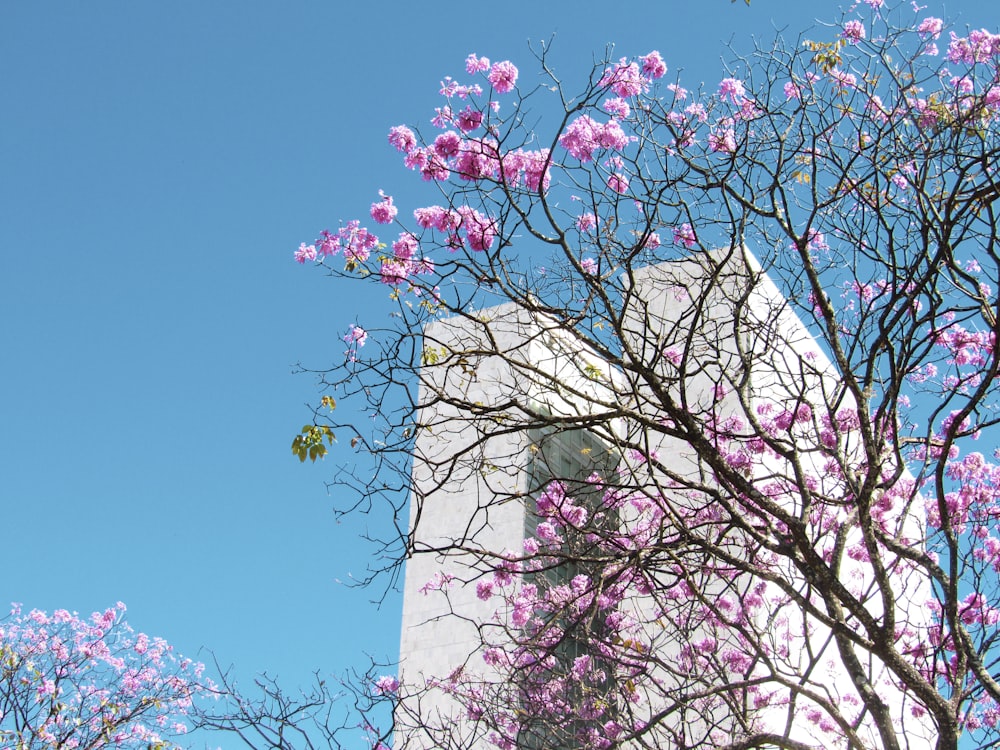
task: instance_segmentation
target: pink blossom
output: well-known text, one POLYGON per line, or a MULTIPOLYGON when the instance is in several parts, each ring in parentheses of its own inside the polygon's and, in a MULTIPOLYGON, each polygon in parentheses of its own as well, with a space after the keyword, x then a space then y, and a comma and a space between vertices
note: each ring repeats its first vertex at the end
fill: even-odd
POLYGON ((573 121, 559 138, 559 143, 573 156, 583 162, 590 162, 593 158, 593 153, 597 147, 595 128, 600 126, 587 115, 582 115, 573 121))
POLYGON ((428 155, 426 149, 415 147, 406 152, 404 159, 404 165, 409 169, 423 169, 428 160, 428 155))
POLYGON ((490 66, 490 62, 488 58, 484 57, 477 57, 474 52, 468 55, 466 62, 466 72, 471 75, 480 72, 484 72, 488 70, 490 66))
POLYGON ((420 170, 422 178, 426 181, 446 181, 450 176, 450 172, 446 159, 435 152, 430 152, 427 156, 420 170))
POLYGON ((398 210, 393 204, 393 200, 391 196, 387 196, 380 189, 379 194, 382 198, 381 202, 372 203, 370 209, 370 215, 375 222, 381 224, 390 224, 396 217, 398 210))
POLYGON ((918 34, 924 39, 930 38, 937 39, 939 36, 943 26, 942 19, 934 17, 928 17, 921 21, 917 28, 918 34))
POLYGON ((406 153, 410 153, 416 146, 416 138, 413 132, 407 126, 399 125, 391 128, 388 137, 389 143, 395 147, 399 152, 406 153))
POLYGON ((574 157, 585 163, 593 160, 594 152, 600 149, 622 149, 628 144, 629 139, 615 119, 603 124, 598 123, 585 114, 574 120, 566 129, 559 139, 559 143, 574 157))
POLYGON ((642 65, 642 72, 651 79, 657 79, 662 77, 667 71, 667 67, 658 51, 654 50, 649 53, 639 58, 642 65))
POLYGON ((558 544, 562 542, 562 538, 558 533, 556 525, 551 521, 544 521, 537 524, 536 533, 539 539, 549 544, 558 544))
POLYGON ((605 101, 602 106, 605 111, 612 115, 623 119, 628 117, 631 110, 627 100, 617 97, 605 101))
POLYGON ((693 227, 688 223, 684 223, 679 226, 674 228, 673 233, 673 240, 674 244, 681 244, 690 249, 697 244, 697 239, 693 227))
POLYGON ((416 237, 409 233, 404 232, 399 234, 398 239, 392 243, 395 258, 401 260, 411 260, 417 253, 419 249, 419 245, 416 237))
POLYGON ((845 23, 842 36, 853 44, 857 44, 861 40, 865 39, 866 35, 865 28, 862 22, 858 20, 850 20, 845 23))
POLYGON ((814 228, 809 228, 807 235, 807 248, 812 251, 824 251, 829 250, 829 246, 825 238, 825 235, 814 228))
POLYGON ((734 153, 737 149, 734 130, 731 128, 718 128, 710 133, 708 139, 708 144, 710 149, 715 152, 734 153))
MULTIPOLYGON (((468 85, 464 85, 460 84, 448 75, 441 83, 441 87, 439 93, 443 96, 449 98, 456 97, 460 99, 465 99, 471 95, 478 95, 482 93, 482 89, 478 84, 468 85)), ((450 106, 438 112, 443 115, 446 110, 450 118, 450 106)))
POLYGON ((583 233, 587 233, 596 227, 597 221, 595 214, 591 213, 584 213, 577 218, 576 225, 579 231, 583 233))
POLYGON ((624 194, 628 192, 629 186, 629 179, 625 175, 616 172, 610 175, 607 180, 607 184, 610 189, 619 194, 624 194))
POLYGON ((694 117, 700 122, 705 122, 707 119, 707 111, 704 106, 700 103, 695 102, 685 107, 684 111, 685 113, 694 117))
POLYGON ((364 329, 359 326, 352 324, 347 334, 343 337, 346 342, 351 345, 355 344, 360 347, 365 345, 369 334, 364 329))
POLYGON ((442 129, 447 129, 454 119, 453 109, 450 106, 446 105, 443 107, 435 108, 435 116, 431 119, 431 123, 437 128, 442 129))
POLYGON ((345 260, 352 262, 362 262, 367 260, 371 251, 377 246, 379 241, 377 236, 371 233, 365 228, 360 226, 358 220, 350 220, 347 225, 339 230, 338 235, 339 244, 343 246, 345 260))
POLYGON ((66 610, 57 610, 52 617, 37 609, 22 617, 19 605, 14 605, 9 618, 0 619, 0 650, 7 666, 13 666, 13 675, 5 674, 7 703, 23 707, 26 733, 47 745, 68 747, 166 745, 159 733, 162 726, 172 733, 186 732, 185 716, 190 712, 192 701, 214 689, 213 684, 199 677, 200 666, 172 655, 168 643, 142 634, 135 636, 124 619, 125 606, 119 603, 84 620, 66 610), (36 711, 30 708, 29 702, 43 705, 36 711))
POLYGON ((496 178, 499 174, 500 161, 499 150, 496 142, 490 139, 471 139, 463 142, 460 150, 454 161, 454 169, 463 179, 471 181, 487 178, 496 178))
POLYGON ((479 581, 477 584, 476 592, 479 599, 484 601, 489 599, 492 596, 494 583, 488 581, 479 581))
POLYGON ((454 576, 448 573, 438 571, 418 590, 425 595, 432 591, 443 590, 447 590, 454 576))
POLYGON ((974 87, 973 81, 967 76, 954 76, 949 80, 949 85, 956 89, 960 93, 967 94, 972 92, 974 87))
POLYGON ((462 144, 462 140, 458 133, 450 130, 441 134, 436 137, 433 145, 433 149, 436 154, 443 158, 449 158, 458 154, 462 144))
POLYGON ((305 243, 301 243, 298 249, 295 253, 295 261, 302 264, 308 261, 313 261, 317 258, 316 247, 313 245, 306 245, 305 243))
POLYGON ((658 233, 652 231, 646 238, 643 244, 643 247, 648 250, 655 250, 662 245, 662 241, 658 233))
POLYGON ((446 76, 444 80, 440 84, 439 94, 444 97, 449 98, 453 97, 456 93, 459 85, 456 81, 449 76, 446 76))
POLYGON ((1000 55, 1000 35, 993 34, 984 29, 971 31, 967 38, 961 38, 952 32, 947 55, 948 62, 957 63, 972 64, 985 62, 995 55, 1000 55))
POLYGON ((430 206, 423 208, 419 208, 414 211, 414 216, 419 226, 426 229, 432 228, 442 232, 449 232, 458 228, 461 222, 461 216, 456 212, 451 211, 440 206, 430 206))
POLYGON ((332 234, 327 230, 323 230, 317 242, 317 251, 319 255, 325 257, 339 254, 341 250, 340 237, 332 234))
POLYGON ((41 702, 49 697, 56 697, 57 692, 54 680, 45 678, 41 682, 38 686, 36 692, 36 701, 41 702))
POLYGON ((686 99, 689 94, 688 90, 676 84, 672 83, 667 86, 667 89, 674 94, 675 100, 682 101, 686 99))
POLYGON ((470 132, 479 128, 482 122, 483 116, 483 112, 473 109, 470 104, 464 108, 458 115, 455 120, 458 127, 464 133, 470 132))
POLYGON ((412 269, 411 265, 408 261, 392 259, 383 259, 380 270, 380 279, 381 283, 392 286, 396 286, 406 282, 412 269))
POLYGON ((496 226, 492 219, 467 206, 457 209, 462 219, 462 229, 464 229, 471 249, 477 252, 489 250, 494 240, 496 233, 496 226))
POLYGON ((870 113, 873 118, 880 123, 884 123, 888 121, 889 115, 881 98, 874 93, 870 98, 866 108, 866 112, 870 113))
POLYGON ((730 77, 724 79, 720 82, 718 93, 721 100, 729 100, 736 105, 740 105, 745 97, 745 88, 743 82, 735 78, 730 77))
POLYGON ((783 89, 786 99, 801 99, 801 92, 799 87, 796 83, 789 81, 784 84, 783 89))
POLYGON ((513 187, 523 183, 528 189, 534 191, 547 190, 550 182, 549 166, 550 162, 548 149, 525 151, 519 148, 516 152, 509 152, 503 156, 502 163, 503 169, 501 175, 505 183, 513 187))
POLYGON ((624 132, 617 121, 612 119, 594 132, 598 143, 602 148, 619 150, 623 149, 627 146, 629 139, 624 132))
POLYGON ((399 688, 399 683, 398 679, 392 676, 381 676, 375 681, 374 685, 377 693, 381 695, 391 695, 396 693, 399 688))
POLYGON ((852 88, 856 86, 856 77, 852 74, 844 72, 837 68, 833 68, 829 72, 830 77, 842 88, 852 88))
POLYGON ((596 259, 587 257, 581 260, 581 267, 584 273, 590 275, 596 275, 598 272, 598 265, 596 259))
POLYGON ((635 96, 645 90, 647 84, 640 72, 639 66, 635 63, 630 63, 623 57, 616 66, 607 68, 597 85, 604 87, 609 87, 617 96, 625 98, 635 96))
POLYGON ((710 636, 705 637, 696 641, 692 645, 696 651, 707 654, 715 652, 718 646, 716 639, 710 636))
POLYGON ((493 64, 488 75, 488 80, 496 91, 501 94, 510 92, 515 86, 518 76, 518 69, 509 61, 503 61, 493 64))

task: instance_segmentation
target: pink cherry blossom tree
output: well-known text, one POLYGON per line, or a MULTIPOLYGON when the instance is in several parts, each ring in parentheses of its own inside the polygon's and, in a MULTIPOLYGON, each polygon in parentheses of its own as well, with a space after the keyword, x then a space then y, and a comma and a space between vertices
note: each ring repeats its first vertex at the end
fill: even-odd
POLYGON ((190 729, 195 700, 212 692, 213 686, 202 674, 203 665, 178 657, 164 640, 133 632, 124 619, 125 605, 120 604, 87 618, 59 609, 51 615, 35 609, 25 614, 17 604, 0 623, 0 746, 20 749, 41 748, 175 748, 175 739, 190 729))
POLYGON ((997 437, 1000 307, 1000 34, 952 28, 929 12, 870 0, 854 5, 838 24, 736 55, 716 86, 690 91, 659 52, 600 63, 578 91, 567 90, 541 50, 532 66, 469 55, 463 77, 444 81, 437 110, 388 133, 403 166, 438 196, 430 205, 404 206, 388 185, 370 207, 378 235, 356 219, 298 248, 296 260, 318 264, 342 283, 371 284, 397 304, 393 316, 344 322, 348 354, 322 378, 329 394, 293 446, 300 458, 335 433, 341 438, 339 481, 358 494, 346 507, 390 515, 400 534, 384 543, 385 569, 436 570, 415 590, 441 604, 432 620, 472 635, 467 655, 433 673, 408 667, 376 688, 395 699, 395 747, 955 748, 961 736, 980 747, 1000 746, 1000 469, 997 437), (497 548, 494 529, 513 513, 524 522, 518 545, 497 548), (343 423, 333 397, 366 411, 357 424, 343 423), (427 528, 447 501, 457 528, 427 528))

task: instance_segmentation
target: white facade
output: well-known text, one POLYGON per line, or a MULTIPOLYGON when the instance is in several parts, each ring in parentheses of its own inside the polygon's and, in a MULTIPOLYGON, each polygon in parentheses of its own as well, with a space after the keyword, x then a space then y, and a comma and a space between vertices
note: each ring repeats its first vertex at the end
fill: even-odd
MULTIPOLYGON (((443 688, 424 692, 428 679, 447 686, 447 677, 472 672, 490 677, 481 644, 502 641, 504 623, 496 618, 497 601, 478 597, 477 588, 502 560, 520 555, 535 494, 531 472, 534 432, 528 428, 532 414, 593 418, 596 440, 642 447, 653 459, 645 467, 627 466, 633 477, 648 471, 650 486, 712 486, 711 473, 688 444, 636 423, 600 417, 613 414, 623 398, 634 413, 656 415, 668 396, 699 420, 753 419, 758 408, 794 411, 805 403, 816 419, 849 408, 834 367, 751 256, 740 253, 722 263, 721 253, 637 270, 623 319, 622 346, 631 352, 624 362, 650 363, 659 372, 613 368, 585 351, 553 322, 508 305, 430 324, 424 331, 425 365, 421 373, 420 414, 413 465, 412 554, 406 565, 399 673, 405 690, 397 715, 397 746, 487 747, 486 733, 462 729, 465 714, 443 688), (456 733, 448 736, 414 728, 437 724, 456 733), (669 383, 669 394, 654 392, 659 383, 669 383)), ((806 744, 824 748, 830 736, 809 711, 810 699, 851 702, 853 691, 828 628, 808 617, 775 585, 759 592, 777 614, 772 624, 756 614, 755 627, 771 627, 786 643, 781 657, 771 661, 769 674, 795 686, 790 700, 765 704, 754 714, 753 731, 790 734, 806 744)), ((665 631, 653 608, 663 607, 659 598, 636 596, 619 605, 642 623, 643 637, 667 657, 655 681, 664 694, 685 689, 685 677, 669 666, 685 643, 698 642, 700 625, 683 635, 665 631)), ((933 746, 932 732, 903 699, 879 663, 866 665, 898 724, 905 724, 910 749, 933 746)), ((923 606, 930 592, 924 579, 901 573, 894 596, 897 618, 917 630, 928 621, 923 606)), ((730 740, 746 727, 724 715, 725 708, 706 700, 703 718, 683 719, 708 742, 730 740)), ((790 428, 784 438, 798 461, 797 471, 820 475, 827 454, 807 442, 815 423, 790 428)), ((862 564, 846 564, 841 576, 877 617, 884 611, 862 564)), ((725 583, 707 573, 700 578, 703 595, 717 597, 754 589, 748 574, 725 583)), ((887 516, 914 545, 923 537, 921 516, 908 507, 887 516)), ((757 461, 752 471, 756 479, 780 481, 793 470, 775 455, 757 461)), ((880 747, 879 737, 863 719, 853 731, 865 747, 880 747)), ((800 595, 810 597, 809 584, 778 559, 800 595)), ((652 717, 662 709, 655 698, 629 710, 652 717)), ((861 450, 846 430, 839 436, 842 455, 861 450)), ((837 492, 835 480, 821 480, 816 492, 837 492)), ((792 492, 783 501, 793 505, 807 501, 792 492)), ((599 458, 586 449, 580 465, 599 458)), ((756 428, 745 426, 748 441, 756 428)), ((743 450, 735 439, 732 454, 743 450)), ((638 522, 625 515, 620 524, 638 522)))

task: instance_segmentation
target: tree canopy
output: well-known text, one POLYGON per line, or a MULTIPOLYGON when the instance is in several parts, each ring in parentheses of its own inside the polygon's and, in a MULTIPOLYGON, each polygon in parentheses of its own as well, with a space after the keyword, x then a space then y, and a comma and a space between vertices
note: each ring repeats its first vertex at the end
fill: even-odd
POLYGON ((466 657, 442 674, 416 673, 404 662, 394 685, 397 746, 593 747, 954 747, 963 734, 983 748, 1000 745, 996 640, 1000 618, 1000 474, 996 446, 1000 254, 997 217, 1000 98, 1000 36, 985 29, 962 31, 923 11, 868 0, 831 25, 736 56, 715 87, 689 91, 658 52, 600 62, 580 90, 569 91, 539 48, 530 83, 516 64, 469 55, 463 76, 445 80, 430 130, 399 124, 387 136, 404 164, 435 190, 435 202, 403 211, 386 191, 370 207, 370 220, 394 236, 354 219, 295 252, 345 281, 385 289, 398 304, 387 321, 360 314, 346 332, 345 361, 324 375, 327 398, 292 446, 300 459, 321 457, 335 434, 339 482, 357 494, 344 506, 392 515, 399 535, 385 541, 382 569, 437 570, 420 587, 441 603, 436 619, 474 634, 466 657), (456 504, 457 527, 426 528, 433 506, 474 485, 481 490, 472 505, 456 504), (511 511, 524 520, 523 546, 497 549, 493 531, 511 511), (342 421, 332 397, 366 410, 363 422, 342 421))

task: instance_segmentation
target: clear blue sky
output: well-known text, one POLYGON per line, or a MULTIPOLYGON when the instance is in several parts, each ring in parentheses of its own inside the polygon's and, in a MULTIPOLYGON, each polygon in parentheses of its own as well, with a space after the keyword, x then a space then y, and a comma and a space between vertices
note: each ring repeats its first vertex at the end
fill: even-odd
MULTIPOLYGON (((443 75, 462 76, 468 52, 517 62, 524 82, 535 74, 526 43, 555 36, 553 63, 567 81, 579 80, 611 41, 618 56, 660 50, 672 71, 683 67, 686 86, 717 85, 726 40, 742 49, 786 26, 791 33, 837 13, 837 4, 797 0, 753 0, 752 7, 720 0, 603 3, 538 0, 488 4, 218 0, 10 1, 0 3, 0 319, 0 527, 3 539, 0 608, 12 600, 47 610, 62 607, 87 612, 124 600, 134 627, 166 638, 188 655, 205 646, 246 675, 267 669, 292 687, 317 669, 334 674, 370 655, 396 657, 400 598, 391 593, 380 609, 368 603, 373 594, 337 583, 363 571, 370 551, 357 535, 385 520, 358 518, 337 525, 325 487, 338 458, 301 467, 288 446, 317 398, 314 379, 290 374, 295 362, 319 368, 342 357, 344 330, 373 300, 292 262, 293 248, 341 220, 364 215, 382 187, 407 211, 420 186, 384 140, 391 124, 427 124, 443 75)), ((926 11, 996 31, 996 6, 986 0, 958 0, 926 11)))

